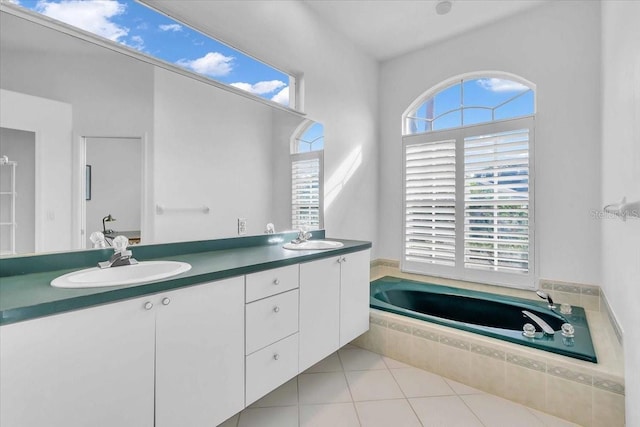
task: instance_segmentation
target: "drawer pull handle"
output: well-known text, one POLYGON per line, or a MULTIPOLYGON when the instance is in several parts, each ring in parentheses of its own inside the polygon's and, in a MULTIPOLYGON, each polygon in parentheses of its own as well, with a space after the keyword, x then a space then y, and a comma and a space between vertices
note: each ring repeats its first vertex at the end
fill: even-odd
POLYGON ((275 306, 273 309, 274 312, 277 313, 281 310, 280 309, 278 306, 275 306))
POLYGON ((277 278, 273 280, 273 284, 275 285, 279 285, 280 283, 279 278, 278 280, 277 278))
POLYGON ((279 354, 275 353, 273 356, 274 361, 275 360, 279 360, 280 357, 279 354))
POLYGON ((169 305, 171 301, 170 298, 166 297, 162 299, 162 304, 166 306, 167 305, 169 305))
POLYGON ((149 302, 146 302, 144 305, 145 310, 151 310, 153 307, 153 303, 149 302))

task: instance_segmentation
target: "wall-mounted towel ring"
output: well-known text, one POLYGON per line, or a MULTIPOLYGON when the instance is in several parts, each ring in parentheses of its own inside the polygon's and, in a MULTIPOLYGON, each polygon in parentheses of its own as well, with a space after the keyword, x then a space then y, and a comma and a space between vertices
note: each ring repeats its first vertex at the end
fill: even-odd
POLYGON ((619 203, 609 204, 604 207, 604 211, 615 215, 621 217, 624 222, 627 217, 640 217, 640 200, 632 203, 626 203, 626 195, 619 203))

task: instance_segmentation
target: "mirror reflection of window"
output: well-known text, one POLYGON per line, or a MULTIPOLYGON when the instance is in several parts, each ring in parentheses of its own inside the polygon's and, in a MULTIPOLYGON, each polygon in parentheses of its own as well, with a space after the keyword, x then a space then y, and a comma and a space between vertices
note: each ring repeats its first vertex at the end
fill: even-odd
POLYGON ((292 142, 291 164, 292 194, 291 202, 292 218, 292 229, 300 229, 315 230, 323 227, 323 172, 324 128, 322 124, 309 121, 299 129, 292 142))

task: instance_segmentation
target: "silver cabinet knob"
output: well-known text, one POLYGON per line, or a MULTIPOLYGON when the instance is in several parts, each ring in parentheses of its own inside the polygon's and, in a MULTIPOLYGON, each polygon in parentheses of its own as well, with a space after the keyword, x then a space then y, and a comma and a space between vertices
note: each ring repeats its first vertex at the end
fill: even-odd
POLYGON ((337 260, 338 263, 342 263, 342 259, 340 256, 337 260))
POLYGON ((275 360, 279 360, 280 357, 279 354, 275 353, 273 356, 274 361, 275 360))
POLYGON ((273 284, 275 285, 279 285, 280 284, 280 280, 277 278, 273 280, 273 284))
POLYGON ((274 312, 277 313, 281 310, 280 309, 278 306, 275 306, 273 309, 274 312))
POLYGON ((162 304, 166 306, 167 305, 169 305, 171 301, 170 298, 166 297, 162 299, 162 304))
POLYGON ((346 262, 347 261, 346 257, 343 256, 342 258, 342 262, 346 262))
POLYGON ((149 302, 146 302, 144 305, 145 310, 151 310, 153 307, 153 303, 149 302))

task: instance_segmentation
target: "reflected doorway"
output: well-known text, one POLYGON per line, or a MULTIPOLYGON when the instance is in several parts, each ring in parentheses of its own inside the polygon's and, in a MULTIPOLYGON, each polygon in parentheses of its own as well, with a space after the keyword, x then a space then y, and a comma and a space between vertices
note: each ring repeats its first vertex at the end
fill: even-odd
POLYGON ((0 132, 0 255, 9 255, 29 253, 35 252, 35 248, 36 174, 35 168, 36 136, 34 132, 1 127, 0 132))
POLYGON ((92 243, 89 239, 91 233, 98 231, 103 232, 108 246, 116 235, 124 235, 129 238, 131 244, 141 243, 143 192, 143 149, 142 138, 136 137, 84 137, 85 149, 84 212, 85 231, 84 244, 86 248, 92 248, 92 243))

